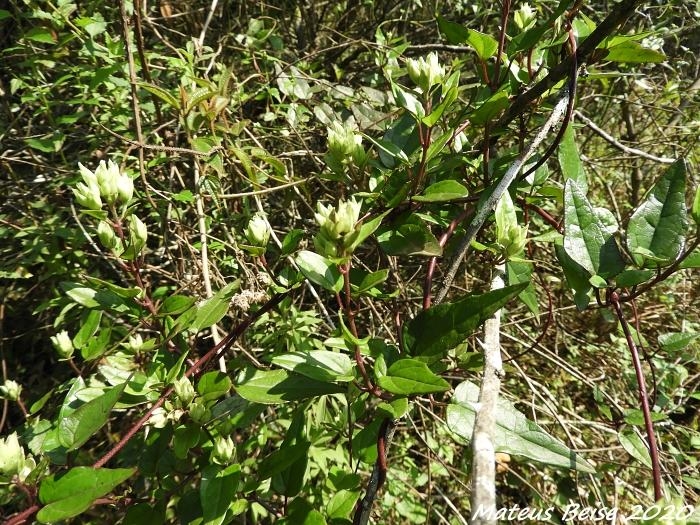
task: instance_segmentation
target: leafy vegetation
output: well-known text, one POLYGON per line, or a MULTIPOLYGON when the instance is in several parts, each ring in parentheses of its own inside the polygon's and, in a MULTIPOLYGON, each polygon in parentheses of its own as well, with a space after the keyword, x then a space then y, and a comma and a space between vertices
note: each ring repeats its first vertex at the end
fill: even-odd
POLYGON ((695 273, 700 266, 700 192, 697 188, 700 6, 693 2, 502 2, 212 2, 87 2, 25 0, 0 8, 2 77, 0 244, 0 354, 2 369, 0 432, 0 511, 6 522, 254 524, 487 523, 475 502, 480 483, 495 483, 500 520, 519 507, 549 523, 588 519, 571 509, 597 509, 649 523, 700 522, 698 470, 700 381, 695 273), (474 435, 490 373, 501 388, 486 457, 474 435), (495 479, 482 478, 471 460, 496 461, 495 479))

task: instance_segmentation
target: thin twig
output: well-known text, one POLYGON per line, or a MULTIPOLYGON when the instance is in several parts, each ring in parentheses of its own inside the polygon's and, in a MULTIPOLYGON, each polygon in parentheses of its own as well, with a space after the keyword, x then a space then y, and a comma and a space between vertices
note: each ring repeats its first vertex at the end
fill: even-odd
POLYGON ((664 164, 672 164, 676 159, 665 157, 659 157, 648 153, 638 149, 626 146, 595 124, 594 122, 577 110, 575 110, 573 114, 600 136, 612 145, 626 153, 664 164))
POLYGON ((640 359, 638 351, 621 307, 620 299, 618 293, 614 291, 611 294, 610 301, 617 315, 626 338, 627 344, 632 356, 638 387, 638 394, 643 414, 647 434, 648 444, 652 467, 653 480, 655 501, 660 501, 663 497, 660 468, 657 443, 650 410, 649 401, 640 359))

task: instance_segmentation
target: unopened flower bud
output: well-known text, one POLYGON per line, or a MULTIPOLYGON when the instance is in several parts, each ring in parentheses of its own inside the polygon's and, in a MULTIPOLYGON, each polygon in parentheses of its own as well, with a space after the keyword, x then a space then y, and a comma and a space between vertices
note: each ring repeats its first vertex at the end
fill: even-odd
POLYGON ((120 201, 124 204, 128 204, 133 197, 134 189, 134 185, 133 181, 130 176, 121 172, 117 180, 117 188, 118 194, 120 201))
POLYGON ((5 399, 12 401, 16 401, 19 399, 21 391, 21 385, 16 382, 12 380, 6 380, 4 384, 0 386, 0 398, 5 399))
POLYGON ((106 221, 100 221, 97 228, 97 234, 101 243, 106 249, 117 252, 120 252, 122 248, 122 242, 116 234, 112 226, 106 221))
POLYGON ((133 247, 134 255, 138 254, 146 244, 148 234, 146 225, 135 215, 131 215, 129 218, 129 228, 131 243, 133 247))
POLYGON ((67 359, 71 357, 74 351, 74 347, 68 332, 64 330, 55 335, 50 337, 50 339, 57 353, 61 359, 67 359))
POLYGON ((210 416, 210 412, 200 401, 195 401, 190 404, 189 411, 190 418, 196 423, 203 424, 207 422, 210 416))
POLYGON ((195 392, 194 388, 188 378, 183 376, 177 380, 173 383, 175 393, 178 398, 181 402, 181 406, 187 407, 194 398, 195 396, 195 392))
POLYGON ((269 241, 270 235, 270 227, 266 218, 260 214, 255 214, 249 222, 245 232, 248 242, 255 246, 266 247, 269 241))
POLYGON ((101 161, 98 167, 95 171, 95 174, 101 195, 109 204, 114 203, 119 193, 118 190, 118 180, 121 174, 117 165, 110 160, 106 165, 104 161, 101 161))
POLYGON ((230 464, 235 457, 235 446, 231 437, 218 436, 214 441, 214 447, 212 453, 212 461, 221 465, 230 464))
POLYGON ((102 208, 102 203, 98 181, 94 173, 81 164, 79 162, 78 166, 84 182, 79 182, 73 190, 72 190, 78 203, 85 208, 92 210, 98 210, 102 208))
POLYGON ((25 458, 24 451, 19 442, 17 433, 15 431, 4 439, 0 439, 0 473, 10 476, 13 476, 21 471, 25 463, 25 458))
POLYGON ((439 64, 438 54, 433 52, 424 57, 417 59, 408 59, 406 63, 408 74, 410 78, 422 91, 427 93, 431 87, 443 81, 445 73, 444 67, 439 64))

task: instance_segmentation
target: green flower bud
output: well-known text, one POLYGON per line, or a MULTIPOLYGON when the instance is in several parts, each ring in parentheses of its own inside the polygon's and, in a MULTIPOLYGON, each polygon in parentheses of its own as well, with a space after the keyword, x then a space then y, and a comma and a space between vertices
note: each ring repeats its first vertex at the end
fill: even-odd
POLYGON ((131 243, 134 251, 134 255, 137 255, 143 248, 146 244, 148 234, 146 225, 135 215, 131 215, 129 218, 129 228, 131 243))
POLYGON ((406 63, 408 74, 410 78, 422 91, 427 93, 431 87, 442 82, 445 75, 445 68, 439 64, 439 59, 437 53, 433 52, 424 57, 417 59, 408 59, 406 63))
POLYGON ((260 214, 255 214, 249 222, 245 232, 248 242, 255 246, 266 247, 269 241, 270 235, 270 227, 266 218, 260 214))
POLYGON ((20 384, 12 380, 6 380, 4 384, 0 386, 0 398, 5 399, 12 401, 16 401, 19 399, 20 395, 22 389, 20 384))
POLYGON ((139 352, 144 346, 144 342, 140 334, 136 334, 135 336, 129 336, 127 343, 122 343, 122 346, 129 351, 135 353, 139 352))
POLYGON ((74 349, 71 339, 67 331, 64 330, 55 335, 50 337, 50 339, 60 359, 67 359, 71 357, 73 353, 74 349))
POLYGON ((23 448, 20 446, 17 433, 15 432, 5 438, 0 440, 0 473, 10 476, 17 474, 23 469, 25 462, 25 456, 23 448))
POLYGON ((210 416, 210 411, 199 401, 195 401, 190 404, 189 409, 189 414, 192 421, 201 425, 205 424, 209 420, 210 416))
POLYGON ((214 446, 212 452, 212 462, 222 465, 226 465, 232 462, 235 458, 235 446, 231 437, 218 436, 214 441, 214 446))
POLYGON ((122 241, 116 234, 112 226, 106 221, 100 221, 97 228, 97 235, 102 245, 107 249, 115 252, 119 254, 123 251, 122 241))
POLYGON ((133 181, 130 176, 121 172, 117 180, 117 190, 120 201, 124 204, 128 204, 131 200, 133 196, 134 190, 134 185, 133 181))
POLYGON ((107 203, 114 203, 119 194, 117 182, 121 175, 118 166, 110 160, 106 165, 104 161, 101 161, 98 167, 95 171, 95 174, 100 191, 107 203))
POLYGON ((175 393, 178 398, 181 402, 181 406, 187 407, 194 398, 195 396, 195 392, 194 388, 188 378, 183 376, 177 380, 173 383, 175 393))
POLYGON ((100 194, 100 189, 95 174, 79 163, 78 166, 84 182, 78 183, 74 189, 72 190, 77 201, 80 205, 87 209, 94 210, 98 210, 102 208, 102 202, 100 194))

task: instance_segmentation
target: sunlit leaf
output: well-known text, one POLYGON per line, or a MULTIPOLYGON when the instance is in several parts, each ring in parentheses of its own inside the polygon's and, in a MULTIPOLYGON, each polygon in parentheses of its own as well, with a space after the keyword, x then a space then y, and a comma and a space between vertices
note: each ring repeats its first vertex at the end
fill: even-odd
MULTIPOLYGON (((537 462, 588 473, 595 473, 595 469, 568 447, 547 433, 535 423, 529 420, 510 403, 499 397, 496 412, 496 426, 494 440, 495 451, 523 457, 537 462)), ((447 406, 447 426, 461 442, 467 443, 471 442, 478 403, 479 387, 467 380, 456 387, 451 403, 447 406)))
POLYGON ((684 245, 688 224, 685 200, 686 170, 685 161, 681 159, 670 166, 654 186, 648 196, 639 206, 630 219, 627 234, 627 245, 637 265, 649 267, 666 266, 674 262, 680 254, 684 245))

